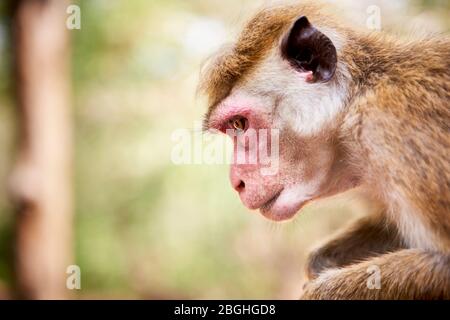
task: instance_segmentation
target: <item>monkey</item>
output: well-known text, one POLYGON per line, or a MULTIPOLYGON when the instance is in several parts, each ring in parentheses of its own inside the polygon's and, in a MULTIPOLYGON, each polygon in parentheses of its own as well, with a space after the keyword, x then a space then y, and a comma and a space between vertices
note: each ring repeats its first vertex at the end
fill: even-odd
POLYGON ((310 254, 306 269, 307 282, 300 299, 450 299, 450 39, 444 35, 434 35, 426 38, 404 39, 380 32, 360 30, 333 14, 327 6, 305 2, 269 5, 261 9, 247 22, 236 41, 220 49, 208 62, 201 72, 199 89, 208 99, 208 109, 204 117, 204 129, 230 134, 236 154, 238 146, 244 145, 243 154, 267 147, 267 139, 251 146, 246 144, 248 132, 264 129, 278 133, 279 156, 277 171, 272 174, 262 174, 263 163, 232 163, 230 167, 230 181, 244 205, 250 209, 259 209, 263 216, 274 221, 290 220, 308 203, 353 189, 361 190, 371 202, 374 211, 355 222, 350 228, 310 254), (367 286, 368 269, 375 265, 380 271, 380 288, 372 289, 367 286))

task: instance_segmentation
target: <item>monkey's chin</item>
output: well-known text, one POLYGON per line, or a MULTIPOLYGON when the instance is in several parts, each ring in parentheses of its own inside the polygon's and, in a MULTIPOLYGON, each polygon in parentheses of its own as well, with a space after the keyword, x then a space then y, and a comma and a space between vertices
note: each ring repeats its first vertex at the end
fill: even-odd
POLYGON ((310 200, 305 200, 286 203, 283 203, 279 197, 271 200, 265 204, 259 209, 262 215, 268 219, 274 221, 278 222, 287 221, 293 218, 310 200))

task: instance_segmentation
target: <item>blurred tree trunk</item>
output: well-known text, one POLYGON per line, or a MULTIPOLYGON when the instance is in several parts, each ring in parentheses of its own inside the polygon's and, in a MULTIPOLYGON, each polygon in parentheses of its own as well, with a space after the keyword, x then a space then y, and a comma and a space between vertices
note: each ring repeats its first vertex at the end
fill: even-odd
POLYGON ((17 98, 20 124, 19 140, 20 146, 18 158, 11 179, 11 192, 17 204, 16 242, 15 247, 16 261, 15 268, 17 289, 19 297, 29 299, 61 299, 67 297, 69 291, 66 287, 66 269, 72 260, 71 224, 72 216, 71 181, 71 135, 69 93, 69 40, 66 25, 66 10, 68 3, 63 0, 17 0, 13 5, 13 37, 17 98))

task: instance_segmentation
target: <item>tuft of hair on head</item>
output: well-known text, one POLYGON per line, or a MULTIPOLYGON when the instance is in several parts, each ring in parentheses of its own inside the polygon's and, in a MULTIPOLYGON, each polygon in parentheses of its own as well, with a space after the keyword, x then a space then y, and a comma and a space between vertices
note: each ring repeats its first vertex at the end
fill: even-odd
POLYGON ((325 26, 336 26, 335 19, 331 15, 327 13, 327 6, 321 4, 316 2, 304 1, 290 1, 287 2, 272 4, 261 9, 246 23, 239 37, 235 43, 227 45, 219 49, 216 53, 209 57, 203 65, 200 75, 200 82, 196 93, 207 95, 209 108, 206 118, 211 113, 215 106, 229 94, 238 81, 251 71, 269 52, 275 46, 279 45, 283 34, 287 32, 296 19, 303 15, 308 17, 314 23, 325 26))

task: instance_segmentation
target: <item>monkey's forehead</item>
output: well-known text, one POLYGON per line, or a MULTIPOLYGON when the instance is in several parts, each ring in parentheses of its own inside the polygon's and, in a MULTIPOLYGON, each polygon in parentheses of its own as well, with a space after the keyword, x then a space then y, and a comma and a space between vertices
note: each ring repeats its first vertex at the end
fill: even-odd
POLYGON ((205 125, 207 123, 209 116, 214 109, 224 98, 228 96, 235 84, 242 78, 264 58, 274 46, 278 45, 280 38, 294 22, 299 16, 307 16, 313 23, 318 22, 323 25, 328 16, 323 13, 323 6, 310 3, 285 4, 267 7, 259 11, 248 21, 236 42, 230 46, 221 49, 215 56, 210 59, 201 75, 199 91, 207 95, 209 107, 205 117, 205 125))

